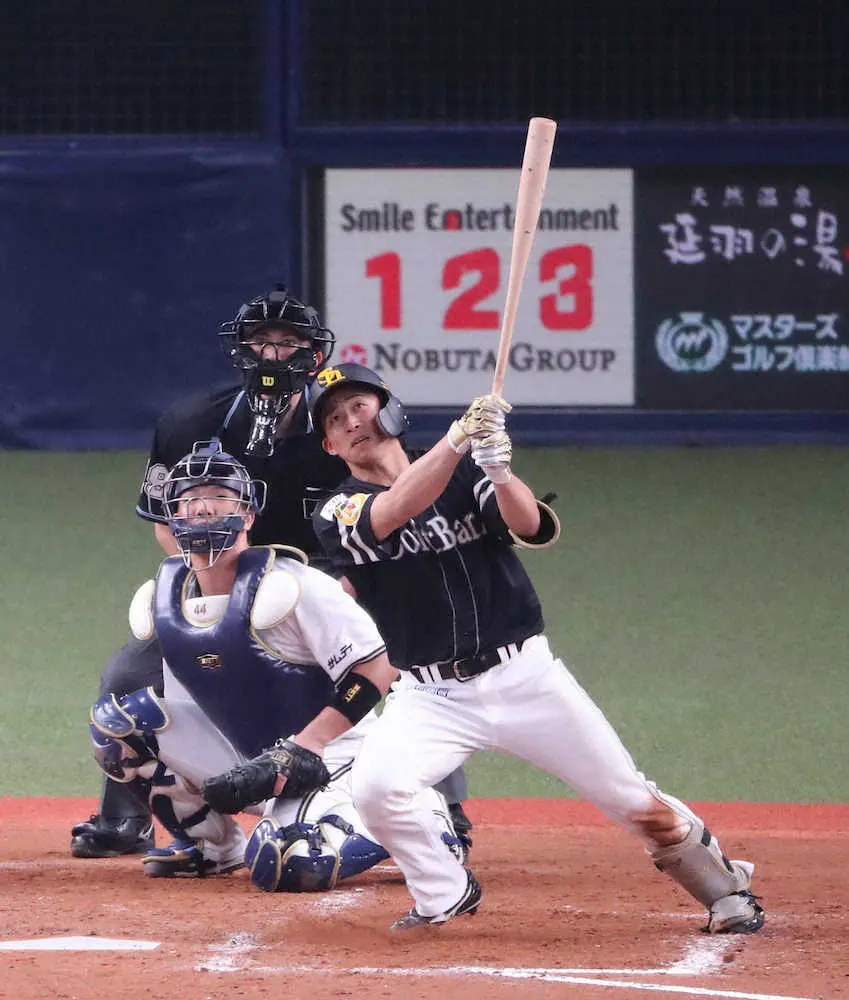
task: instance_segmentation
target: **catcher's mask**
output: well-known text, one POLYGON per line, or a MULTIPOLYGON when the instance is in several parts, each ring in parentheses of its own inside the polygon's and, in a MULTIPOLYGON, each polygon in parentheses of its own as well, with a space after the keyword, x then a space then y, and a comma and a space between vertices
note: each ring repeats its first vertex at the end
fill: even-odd
POLYGON ((233 546, 244 527, 249 513, 261 511, 265 503, 266 485, 262 480, 253 480, 243 464, 223 450, 219 439, 195 442, 191 453, 180 460, 169 473, 163 484, 163 509, 184 561, 190 567, 193 554, 208 555, 208 567, 212 566, 223 552, 233 546), (221 493, 188 499, 181 513, 181 500, 187 492, 198 486, 212 486, 220 489, 221 493), (226 501, 222 514, 220 501, 226 501), (220 507, 217 512, 210 509, 214 506, 220 507))
POLYGON ((275 434, 280 418, 287 410, 291 396, 302 391, 319 366, 331 356, 335 343, 333 331, 321 326, 316 310, 293 297, 281 283, 274 290, 251 300, 240 307, 234 319, 221 325, 219 334, 224 352, 242 377, 253 418, 247 453, 268 456, 273 452, 275 434), (258 336, 263 330, 275 329, 293 334, 304 343, 296 347, 284 358, 280 358, 274 344, 261 340, 258 336))
POLYGON ((382 406, 378 413, 378 423, 385 433, 393 437, 399 437, 407 430, 409 423, 402 403, 377 374, 367 367, 354 363, 343 363, 333 367, 327 367, 320 370, 307 391, 308 405, 314 428, 323 433, 322 414, 329 395, 338 388, 344 386, 358 386, 366 388, 380 398, 382 406))

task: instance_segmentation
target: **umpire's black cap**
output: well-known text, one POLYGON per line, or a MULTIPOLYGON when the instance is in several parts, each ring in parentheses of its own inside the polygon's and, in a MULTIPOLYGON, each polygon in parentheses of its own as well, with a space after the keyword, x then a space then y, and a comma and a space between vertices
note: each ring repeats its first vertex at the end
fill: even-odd
POLYGON ((322 411, 328 395, 333 390, 343 385, 360 386, 365 387, 375 392, 381 400, 382 407, 378 415, 379 422, 384 431, 391 436, 400 437, 408 427, 408 421, 401 402, 377 374, 365 366, 355 363, 343 363, 338 365, 321 369, 307 390, 307 400, 313 427, 316 431, 322 432, 322 411))

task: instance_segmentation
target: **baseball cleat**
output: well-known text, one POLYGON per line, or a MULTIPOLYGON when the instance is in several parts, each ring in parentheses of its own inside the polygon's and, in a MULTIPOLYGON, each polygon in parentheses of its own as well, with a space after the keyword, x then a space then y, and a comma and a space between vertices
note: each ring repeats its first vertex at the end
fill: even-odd
POLYGON ((193 840, 176 840, 164 848, 151 850, 142 859, 145 875, 154 878, 196 878, 227 873, 244 866, 244 856, 241 848, 237 853, 216 861, 205 857, 197 842, 193 840))
POLYGON ((763 926, 765 919, 765 913, 752 892, 748 890, 740 890, 718 900, 711 906, 708 925, 704 928, 705 932, 714 934, 725 933, 750 934, 758 932, 763 926))
POLYGON ((142 854, 152 849, 155 843, 153 823, 148 816, 134 816, 109 819, 95 813, 86 821, 73 825, 71 832, 71 855, 80 858, 107 858, 125 855, 142 854))
POLYGON ((482 891, 480 885, 471 872, 467 872, 467 887, 461 899, 452 907, 443 913, 432 916, 427 916, 419 914, 414 907, 408 914, 392 923, 389 929, 393 932, 405 932, 425 926, 443 924, 455 917, 465 914, 474 915, 479 907, 482 897, 482 891))

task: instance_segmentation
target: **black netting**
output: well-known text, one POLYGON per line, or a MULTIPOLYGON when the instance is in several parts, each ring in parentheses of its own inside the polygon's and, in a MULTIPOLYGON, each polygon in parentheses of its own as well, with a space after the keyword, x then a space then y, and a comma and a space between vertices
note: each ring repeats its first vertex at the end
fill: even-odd
POLYGON ((14 4, 13 14, 7 8, 0 37, 0 134, 196 133, 207 134, 255 133, 258 129, 263 48, 260 37, 261 0, 36 0, 14 4))
MULTIPOLYGON (((8 5, 0 38, 0 134, 257 134, 262 127, 267 96, 280 97, 287 78, 264 82, 267 70, 264 28, 269 3, 279 3, 281 15, 301 9, 304 33, 299 45, 304 71, 299 80, 300 118, 307 123, 455 122, 516 123, 538 114, 576 123, 849 120, 848 3, 844 0, 469 0, 32 0, 8 5)), ((276 39, 285 73, 284 41, 276 39)))
POLYGON ((535 114, 579 122, 695 122, 832 120, 849 119, 846 0, 579 0, 305 0, 303 118, 307 123, 422 122, 520 122, 535 114))

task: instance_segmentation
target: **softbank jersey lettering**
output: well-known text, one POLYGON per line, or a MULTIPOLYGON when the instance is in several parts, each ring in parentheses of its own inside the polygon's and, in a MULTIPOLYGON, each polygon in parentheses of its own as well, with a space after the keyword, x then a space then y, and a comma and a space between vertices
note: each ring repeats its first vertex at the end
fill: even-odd
POLYGON ((766 168, 717 168, 635 172, 635 253, 637 405, 642 408, 706 409, 809 410, 845 409, 849 403, 849 188, 838 169, 766 168))
MULTIPOLYGON (((376 370, 408 404, 459 405, 491 386, 506 295, 519 168, 512 170, 328 170, 324 178, 325 316, 339 338, 338 359, 366 364, 376 370)), ((507 373, 509 400, 525 406, 631 406, 634 400, 632 175, 630 170, 552 170, 520 300, 507 373)))

